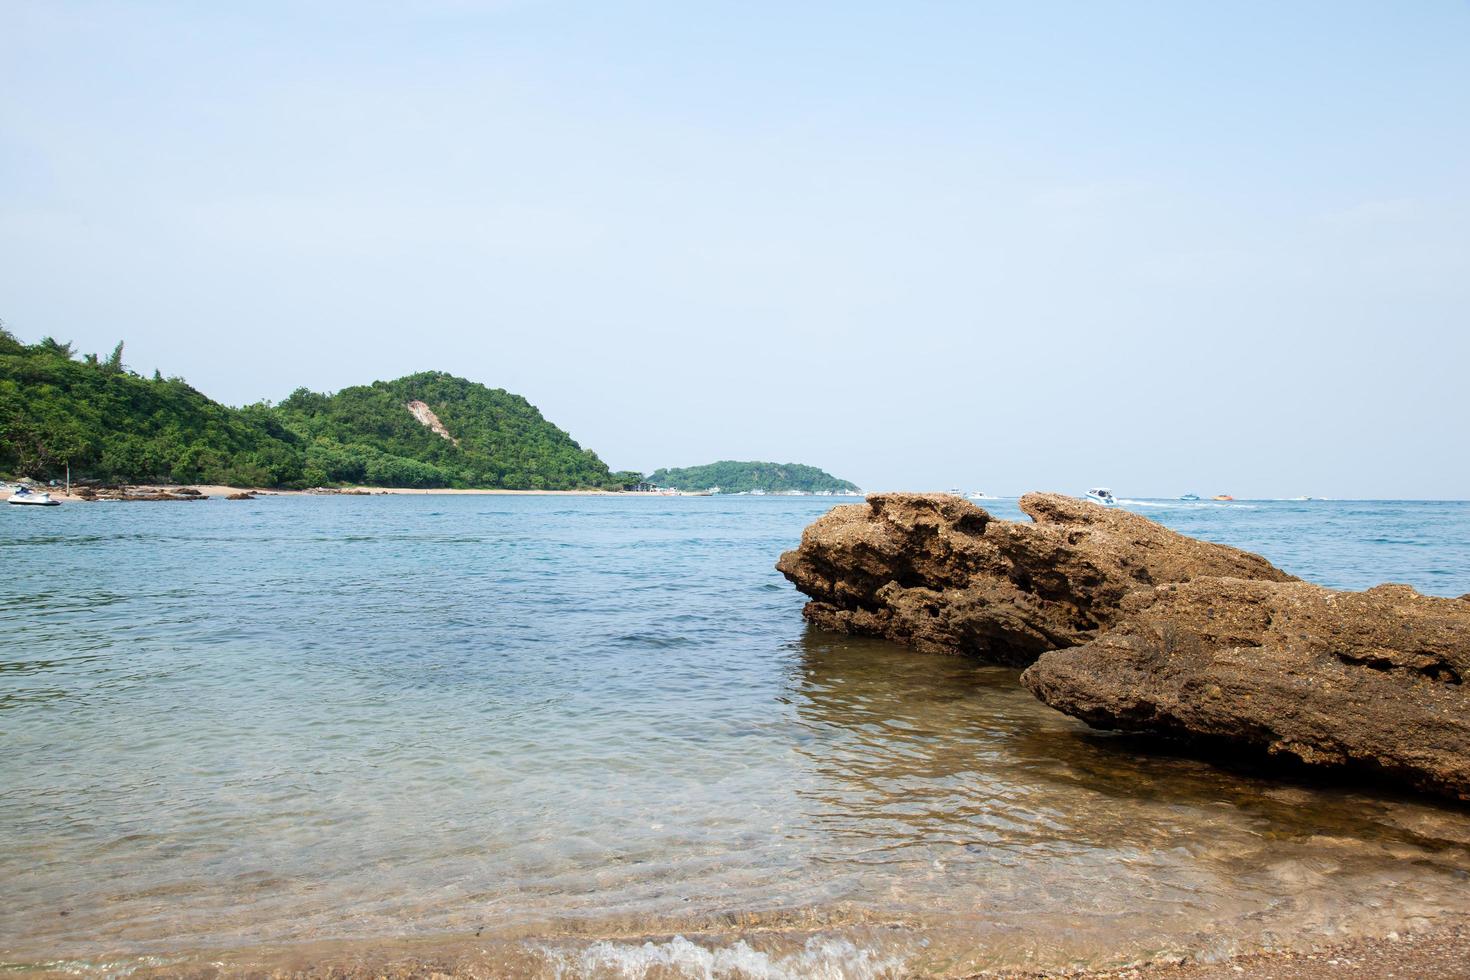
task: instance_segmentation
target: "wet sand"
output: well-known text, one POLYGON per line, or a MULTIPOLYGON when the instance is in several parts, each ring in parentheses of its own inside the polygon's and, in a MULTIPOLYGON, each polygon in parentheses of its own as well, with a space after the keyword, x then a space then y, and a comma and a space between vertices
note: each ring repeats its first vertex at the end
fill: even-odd
MULTIPOLYGON (((426 940, 274 947, 181 957, 162 955, 139 960, 95 960, 79 970, 79 962, 53 962, 31 976, 48 976, 124 972, 130 977, 183 978, 228 977, 317 978, 477 978, 573 976, 582 974, 548 962, 534 943, 481 945, 472 939, 426 940)), ((976 980, 1042 980, 1049 977, 1076 980, 1380 980, 1384 978, 1470 978, 1470 921, 1452 921, 1417 932, 1310 945, 1297 950, 1246 953, 1215 962, 1166 962, 1109 970, 1041 970, 968 974, 976 980)), ((679 969, 655 963, 629 973, 612 965, 594 976, 634 976, 660 980, 706 975, 699 967, 679 969)), ((850 972, 838 966, 819 975, 866 977, 918 977, 930 974, 879 969, 850 972)), ((716 970, 710 975, 744 977, 749 974, 716 970)), ((803 971, 786 969, 772 975, 801 976, 803 971)))
MULTIPOLYGON (((1391 933, 1385 937, 1359 939, 1333 945, 1324 945, 1305 952, 1262 952, 1234 957, 1219 963, 1160 964, 1134 969, 1081 974, 1085 977, 1113 980, 1257 980, 1379 980, 1385 978, 1470 978, 1470 925, 1460 921, 1417 933, 1391 933)), ((1042 973, 1029 975, 1036 977, 1056 976, 1042 973)))

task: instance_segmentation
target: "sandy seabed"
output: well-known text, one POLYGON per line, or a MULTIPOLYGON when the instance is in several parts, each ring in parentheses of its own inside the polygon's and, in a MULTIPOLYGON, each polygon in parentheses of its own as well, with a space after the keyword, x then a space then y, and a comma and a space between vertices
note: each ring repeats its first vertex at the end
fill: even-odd
MULTIPOLYGON (((1291 980, 1405 978, 1470 978, 1470 920, 1446 920, 1419 931, 1348 939, 1305 936, 1290 937, 1293 949, 1246 952, 1213 962, 1179 961, 1145 963, 1109 970, 1061 971, 1046 970, 974 974, 979 977, 1008 977, 1026 980, 1047 977, 1095 978, 1099 980, 1291 980)), ((528 975, 520 969, 531 965, 503 949, 493 954, 475 941, 448 936, 444 941, 335 943, 297 947, 268 947, 207 956, 162 957, 128 962, 122 971, 130 976, 423 977, 495 977, 528 975)), ((326 495, 433 495, 603 496, 666 499, 660 494, 592 490, 556 491, 487 489, 343 487, 327 491, 326 495)), ((308 491, 188 484, 206 497, 218 498, 249 491, 265 497, 318 495, 308 491)), ((114 972, 106 969, 95 970, 71 964, 39 964, 34 974, 66 975, 114 972)), ((82 502, 82 498, 50 488, 54 500, 82 502)), ((138 485, 138 491, 178 491, 180 486, 138 485)), ((680 976, 684 973, 654 971, 647 976, 680 976)), ((898 971, 895 976, 923 975, 898 971)))

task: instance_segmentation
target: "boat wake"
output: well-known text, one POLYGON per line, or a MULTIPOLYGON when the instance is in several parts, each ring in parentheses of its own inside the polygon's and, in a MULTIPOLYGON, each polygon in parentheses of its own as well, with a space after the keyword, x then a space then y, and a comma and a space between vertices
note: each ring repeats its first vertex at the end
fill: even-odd
POLYGON ((1117 502, 1120 506, 1130 507, 1166 509, 1215 509, 1227 507, 1233 510, 1247 510, 1258 509, 1256 504, 1244 504, 1237 502, 1221 502, 1201 500, 1195 501, 1149 500, 1120 498, 1117 502))

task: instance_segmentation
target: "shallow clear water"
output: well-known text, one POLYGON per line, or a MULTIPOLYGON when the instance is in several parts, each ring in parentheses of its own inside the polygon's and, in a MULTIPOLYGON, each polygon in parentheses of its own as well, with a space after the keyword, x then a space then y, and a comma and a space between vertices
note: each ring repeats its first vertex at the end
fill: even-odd
MULTIPOLYGON (((0 596, 0 883, 0 962, 29 963, 346 940, 476 935, 523 968, 588 974, 634 972, 860 973, 1117 962, 1161 950, 1223 950, 1315 930, 1386 929, 1463 905, 1470 880, 1470 813, 1428 802, 1255 777, 1095 732, 1040 705, 1015 683, 1015 672, 809 630, 773 562, 832 499, 460 497, 268 498, 257 502, 0 508, 0 549, 8 571, 0 596)), ((1256 550, 1305 578, 1350 589, 1396 580, 1445 596, 1470 592, 1470 503, 1139 502, 1128 505, 1187 533, 1256 550)), ((1020 517, 1013 501, 984 502, 998 517, 1020 517)))

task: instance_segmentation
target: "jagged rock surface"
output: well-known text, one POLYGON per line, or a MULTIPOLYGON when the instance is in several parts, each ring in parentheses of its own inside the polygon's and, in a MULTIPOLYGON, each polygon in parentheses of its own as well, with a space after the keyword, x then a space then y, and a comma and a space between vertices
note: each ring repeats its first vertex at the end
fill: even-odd
POLYGON ((122 485, 110 487, 80 487, 75 491, 79 499, 90 502, 101 501, 151 502, 162 501, 201 501, 209 498, 193 487, 179 487, 171 489, 160 487, 138 487, 122 485))
POLYGON ((803 611, 809 621, 824 628, 880 636, 928 650, 974 654, 996 662, 1027 665, 1046 651, 1088 642, 1117 620, 1123 598, 1135 590, 1212 575, 1286 582, 1293 579, 1258 556, 1234 548, 1194 540, 1137 515, 1056 494, 1031 493, 1019 503, 1033 523, 996 520, 984 510, 954 496, 938 494, 872 494, 865 503, 838 507, 805 529, 800 547, 782 555, 776 567, 812 600, 803 611))
POLYGON ((1463 682, 1470 673, 1470 604, 1456 599, 1424 597, 1407 586, 1385 585, 1360 593, 1343 593, 1304 583, 1204 579, 1132 593, 1124 600, 1120 623, 1092 642, 1047 653, 1022 675, 1022 682, 1045 703, 1098 727, 1153 732, 1242 746, 1293 757, 1313 766, 1349 766, 1371 769, 1425 790, 1470 801, 1470 693, 1463 682))
POLYGON ((1185 537, 1137 515, 1051 494, 1027 494, 1020 506, 1034 523, 999 521, 967 502, 948 495, 874 494, 866 504, 838 507, 805 530, 800 547, 781 556, 777 567, 811 599, 803 612, 814 625, 1030 667, 1021 680, 1039 699, 1096 727, 1148 732, 1295 758, 1310 766, 1365 768, 1433 793, 1470 801, 1470 625, 1470 602, 1425 596, 1398 584, 1350 594, 1300 582, 1253 554, 1185 537))

